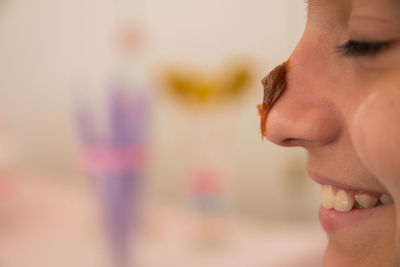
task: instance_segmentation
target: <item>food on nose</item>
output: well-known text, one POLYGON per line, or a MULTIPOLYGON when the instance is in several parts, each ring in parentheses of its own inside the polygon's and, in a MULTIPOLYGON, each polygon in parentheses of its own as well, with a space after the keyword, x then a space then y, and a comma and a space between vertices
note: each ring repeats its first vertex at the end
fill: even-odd
POLYGON ((264 90, 263 103, 258 105, 258 112, 261 117, 261 127, 260 125, 262 137, 263 139, 266 135, 266 124, 267 116, 273 105, 277 100, 283 92, 286 87, 287 82, 286 81, 286 75, 288 68, 289 60, 275 67, 264 79, 263 77, 262 83, 264 90))

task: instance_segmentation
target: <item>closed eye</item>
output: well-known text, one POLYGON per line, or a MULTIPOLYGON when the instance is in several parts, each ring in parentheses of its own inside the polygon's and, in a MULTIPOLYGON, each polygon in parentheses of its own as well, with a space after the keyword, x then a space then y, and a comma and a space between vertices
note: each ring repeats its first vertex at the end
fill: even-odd
POLYGON ((376 56, 376 55, 389 47, 391 43, 389 42, 369 42, 359 41, 349 40, 349 41, 342 45, 337 46, 336 48, 336 52, 337 52, 344 56, 349 57, 371 56, 376 56))

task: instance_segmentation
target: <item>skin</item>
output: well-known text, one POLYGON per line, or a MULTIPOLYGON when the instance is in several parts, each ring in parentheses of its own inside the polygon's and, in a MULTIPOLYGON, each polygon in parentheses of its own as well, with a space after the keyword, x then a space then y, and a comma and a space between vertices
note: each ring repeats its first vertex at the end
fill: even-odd
POLYGON ((382 193, 389 193, 394 199, 394 204, 352 223, 338 229, 325 230, 329 240, 324 259, 324 266, 400 266, 396 235, 395 208, 400 205, 400 150, 400 63, 400 45, 395 42, 400 39, 400 0, 310 0, 307 24, 304 34, 290 57, 290 71, 287 76, 288 85, 285 91, 272 108, 266 123, 267 132, 266 137, 276 144, 287 147, 296 146, 304 147, 308 153, 307 168, 309 172, 324 177, 323 183, 337 185, 352 189, 359 189, 382 193), (373 55, 345 56, 337 52, 336 47, 345 43, 350 39, 360 41, 393 41, 393 45, 373 55))
POLYGON ((382 81, 382 83, 376 85, 377 90, 372 93, 360 107, 355 116, 352 131, 352 136, 355 147, 365 165, 368 167, 371 172, 375 174, 388 190, 394 199, 397 218, 397 225, 396 229, 398 242, 399 242, 400 218, 400 143, 400 127, 398 122, 400 118, 400 80, 397 76, 397 85, 387 81, 382 81))

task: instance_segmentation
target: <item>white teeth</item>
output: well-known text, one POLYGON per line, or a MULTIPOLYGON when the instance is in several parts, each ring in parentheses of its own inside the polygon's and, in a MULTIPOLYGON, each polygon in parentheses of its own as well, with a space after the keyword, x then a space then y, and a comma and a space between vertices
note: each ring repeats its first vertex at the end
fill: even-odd
POLYGON ((371 195, 367 194, 358 194, 353 197, 352 195, 348 194, 345 190, 341 189, 337 190, 336 195, 335 195, 333 186, 329 185, 323 185, 320 192, 321 198, 321 202, 322 206, 326 209, 334 209, 341 212, 346 212, 350 211, 353 207, 358 208, 362 208, 366 209, 375 207, 379 200, 384 205, 388 205, 393 203, 393 200, 391 196, 387 194, 383 194, 379 199, 371 195))
POLYGON ((371 208, 375 206, 377 204, 378 200, 378 199, 370 195, 366 194, 360 194, 355 196, 355 199, 359 205, 363 208, 371 208))
POLYGON ((330 185, 323 185, 321 188, 321 193, 320 191, 322 206, 327 209, 331 209, 334 207, 333 203, 335 199, 335 197, 332 186, 330 185))
POLYGON ((387 194, 383 194, 380 199, 380 200, 384 205, 388 205, 393 203, 393 200, 391 196, 387 194))
POLYGON ((334 202, 334 209, 337 211, 346 212, 351 210, 355 202, 355 199, 349 195, 343 190, 342 191, 341 189, 337 191, 334 202))

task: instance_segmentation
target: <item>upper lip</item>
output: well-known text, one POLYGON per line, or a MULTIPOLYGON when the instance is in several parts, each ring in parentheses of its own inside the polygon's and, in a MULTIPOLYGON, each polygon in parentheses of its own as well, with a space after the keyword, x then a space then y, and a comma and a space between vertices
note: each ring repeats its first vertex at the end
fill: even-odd
POLYGON ((388 193, 386 192, 380 192, 376 190, 368 188, 363 188, 359 186, 355 186, 338 182, 330 178, 328 178, 324 176, 310 170, 308 170, 308 173, 311 179, 315 181, 317 183, 323 185, 330 185, 343 189, 347 190, 360 191, 366 191, 377 193, 388 193))

